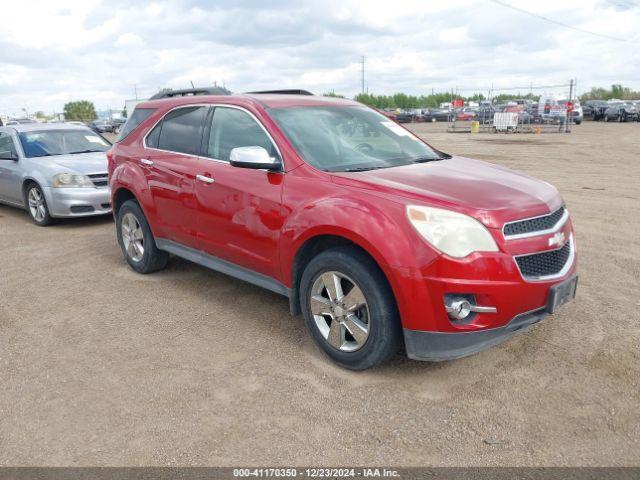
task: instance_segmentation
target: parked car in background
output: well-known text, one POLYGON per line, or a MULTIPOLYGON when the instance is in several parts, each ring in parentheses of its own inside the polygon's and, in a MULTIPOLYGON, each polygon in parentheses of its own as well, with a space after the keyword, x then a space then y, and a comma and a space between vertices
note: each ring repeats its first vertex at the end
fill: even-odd
POLYGON ((447 155, 435 149, 408 130, 374 110, 349 100, 303 95, 249 94, 161 99, 139 103, 108 155, 117 238, 129 267, 142 274, 165 268, 170 253, 287 296, 292 314, 302 313, 311 337, 330 358, 346 368, 361 370, 383 362, 403 347, 410 358, 434 361, 467 356, 506 340, 533 325, 574 297, 577 279, 574 234, 568 211, 558 191, 546 182, 481 161, 447 155))
POLYGON ((635 106, 629 102, 611 102, 608 106, 604 113, 603 118, 605 122, 614 121, 622 122, 635 121, 638 116, 638 112, 635 106))
POLYGON ((9 119, 6 123, 6 125, 16 125, 27 124, 31 124, 38 123, 34 120, 29 118, 12 118, 14 119, 9 119))
POLYGON ((453 113, 453 119, 457 121, 468 121, 475 120, 477 113, 473 108, 465 107, 453 113))
POLYGON ((100 133, 111 133, 114 131, 114 127, 112 123, 108 121, 104 120, 97 120, 86 125, 91 129, 100 133))
POLYGON ((126 119, 120 118, 116 118, 118 119, 113 119, 111 122, 113 126, 113 133, 119 133, 119 132, 122 127, 126 122, 126 119))
POLYGON ((396 121, 399 123, 410 123, 415 121, 416 117, 415 113, 411 111, 401 111, 398 113, 396 113, 396 121))
POLYGON ((591 118, 594 120, 598 120, 602 118, 606 109, 608 105, 607 101, 603 100, 589 100, 584 103, 583 108, 583 116, 587 118, 591 118))
POLYGON ((438 109, 432 109, 428 111, 429 112, 424 114, 424 120, 427 121, 434 122, 445 121, 449 121, 452 117, 452 112, 447 108, 440 108, 438 109))
POLYGON ((79 217, 111 213, 110 193, 108 185, 106 152, 111 145, 88 128, 66 124, 20 124, 0 128, 0 202, 27 210, 35 224, 42 226, 51 224, 58 217, 79 217))

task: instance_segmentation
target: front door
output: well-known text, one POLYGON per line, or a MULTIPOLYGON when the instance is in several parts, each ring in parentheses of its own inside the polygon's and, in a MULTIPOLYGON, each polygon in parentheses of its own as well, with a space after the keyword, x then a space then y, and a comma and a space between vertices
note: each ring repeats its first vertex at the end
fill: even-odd
MULTIPOLYGON (((14 204, 18 204, 22 205, 24 201, 21 190, 21 183, 20 166, 19 161, 12 160, 0 159, 0 200, 14 204)), ((0 132, 0 156, 11 157, 17 157, 18 155, 13 136, 7 132, 0 132)))
POLYGON ((213 181, 196 181, 196 195, 199 206, 198 234, 202 250, 209 254, 276 279, 280 277, 278 253, 278 244, 284 216, 281 206, 283 173, 234 167, 229 164, 230 152, 235 147, 260 146, 266 149, 271 155, 280 159, 276 146, 257 119, 243 109, 226 107, 215 107, 206 127, 201 170, 203 177, 213 181))

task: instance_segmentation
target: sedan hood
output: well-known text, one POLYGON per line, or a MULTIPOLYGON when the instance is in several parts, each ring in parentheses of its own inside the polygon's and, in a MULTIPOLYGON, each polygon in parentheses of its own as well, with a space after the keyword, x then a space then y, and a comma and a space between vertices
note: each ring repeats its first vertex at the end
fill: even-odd
POLYGON ((561 206, 562 200, 556 188, 548 183, 508 169, 481 161, 462 157, 454 157, 448 159, 385 169, 348 173, 334 173, 334 181, 339 184, 376 191, 382 194, 402 197, 412 202, 450 209, 473 216, 489 227, 499 228, 507 221, 547 214, 561 206))
POLYGON ((46 157, 51 163, 52 167, 58 166, 62 168, 64 172, 79 174, 86 174, 107 173, 107 163, 106 152, 90 152, 92 153, 75 154, 46 157))

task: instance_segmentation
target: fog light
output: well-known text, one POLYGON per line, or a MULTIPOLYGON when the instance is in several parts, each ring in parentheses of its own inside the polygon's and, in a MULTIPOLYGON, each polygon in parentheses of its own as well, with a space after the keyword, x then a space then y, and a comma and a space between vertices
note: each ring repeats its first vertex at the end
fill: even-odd
POLYGON ((447 313, 452 320, 460 321, 469 318, 474 313, 496 313, 497 311, 496 307, 486 306, 481 306, 476 304, 475 294, 449 294, 444 297, 445 308, 447 313))
POLYGON ((456 320, 462 320, 466 318, 470 315, 471 311, 471 305, 469 301, 465 299, 459 299, 454 301, 447 307, 447 311, 449 316, 456 320))

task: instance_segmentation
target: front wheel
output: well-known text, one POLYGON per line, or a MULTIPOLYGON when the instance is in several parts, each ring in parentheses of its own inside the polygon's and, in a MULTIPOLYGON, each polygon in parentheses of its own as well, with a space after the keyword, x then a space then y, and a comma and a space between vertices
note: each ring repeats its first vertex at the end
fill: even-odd
POLYGON ((118 210, 116 222, 117 239, 127 262, 136 272, 144 274, 163 269, 167 265, 169 254, 158 249, 146 218, 139 205, 135 200, 128 200, 118 210))
POLYGON ((54 221, 50 214, 44 194, 40 186, 32 182, 26 189, 26 198, 28 211, 33 222, 39 226, 46 226, 51 225, 54 221))
POLYGON ((322 350, 338 364, 351 370, 363 370, 384 362, 397 352, 402 342, 402 332, 394 296, 384 275, 372 259, 356 247, 338 247, 323 252, 311 260, 302 276, 300 288, 300 299, 306 325, 314 340, 322 350))

